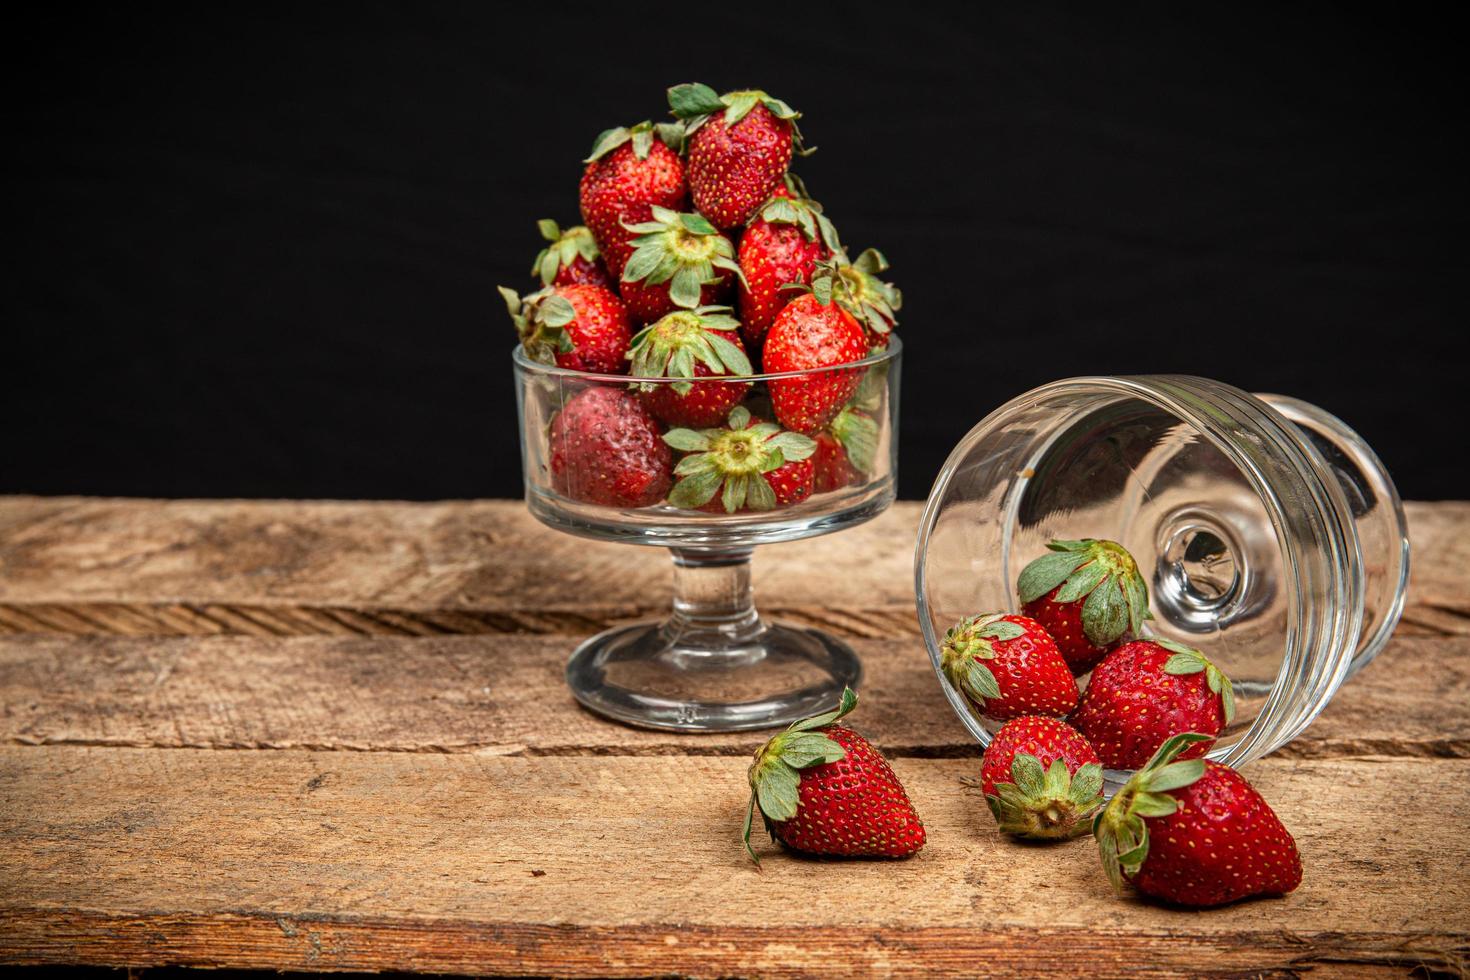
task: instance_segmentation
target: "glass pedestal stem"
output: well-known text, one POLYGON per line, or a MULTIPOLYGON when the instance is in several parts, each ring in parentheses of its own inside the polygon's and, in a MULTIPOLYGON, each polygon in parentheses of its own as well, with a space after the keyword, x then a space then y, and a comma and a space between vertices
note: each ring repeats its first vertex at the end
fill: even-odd
POLYGON ((672 549, 674 571, 672 612, 666 620, 622 626, 591 637, 574 651, 567 665, 567 682, 578 701, 590 710, 625 723, 664 730, 718 732, 783 726, 837 706, 844 686, 857 687, 862 673, 859 662, 849 646, 818 631, 763 621, 755 609, 750 574, 751 548, 718 550, 672 549))

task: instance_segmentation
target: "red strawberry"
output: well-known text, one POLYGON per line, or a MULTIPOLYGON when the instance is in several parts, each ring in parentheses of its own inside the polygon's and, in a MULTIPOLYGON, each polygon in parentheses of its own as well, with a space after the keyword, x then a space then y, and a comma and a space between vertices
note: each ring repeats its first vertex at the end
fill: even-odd
POLYGON ((1022 571, 1016 585, 1023 612, 1044 624, 1075 673, 1081 675, 1092 669, 1118 641, 1141 635, 1143 621, 1152 617, 1148 607, 1148 589, 1132 556, 1121 544, 1107 540, 1051 541, 1047 546, 1052 552, 1029 563, 1022 571))
POLYGON ((527 355, 534 360, 568 369, 604 374, 621 374, 627 371, 626 355, 631 341, 631 330, 627 310, 620 297, 601 286, 586 284, 547 287, 523 298, 507 287, 499 287, 527 355))
POLYGON ((1242 776, 1230 767, 1203 760, 1175 761, 1190 743, 1205 744, 1210 737, 1188 732, 1172 737, 1124 786, 1095 820, 1094 828, 1102 863, 1115 888, 1121 891, 1125 878, 1144 894, 1183 905, 1214 906, 1256 895, 1279 895, 1291 892, 1301 883, 1302 867, 1297 844, 1268 804, 1242 776))
POLYGON ((649 220, 651 205, 677 210, 683 207, 686 197, 684 168, 678 154, 683 140, 682 126, 672 123, 655 126, 645 121, 633 127, 609 129, 598 136, 580 182, 580 203, 582 218, 592 232, 613 277, 619 277, 632 250, 629 243, 635 235, 624 226, 649 220))
MULTIPOLYGON (((679 378, 748 376, 754 373, 739 336, 739 323, 729 314, 729 307, 711 306, 669 313, 634 337, 629 354, 633 375, 644 378, 679 378)), ((645 404, 656 417, 670 425, 698 428, 718 426, 726 419, 731 409, 746 397, 751 385, 717 381, 640 385, 640 392, 645 404)))
POLYGON ((793 121, 800 115, 785 103, 757 90, 731 92, 723 96, 701 83, 677 85, 668 90, 670 107, 677 118, 684 120, 688 149, 688 180, 695 208, 722 230, 744 225, 779 185, 791 159, 794 145, 800 147, 800 134, 793 121))
POLYGON ((902 296, 897 288, 878 278, 878 273, 888 270, 888 262, 882 253, 875 249, 866 249, 851 264, 840 252, 828 262, 820 263, 815 275, 826 274, 834 279, 833 297, 865 327, 870 348, 875 351, 887 348, 891 332, 897 324, 897 311, 901 308, 902 296))
POLYGON ((726 428, 673 429, 664 435, 664 441, 673 448, 690 454, 678 462, 675 472, 680 478, 669 495, 669 502, 677 507, 715 512, 766 511, 800 502, 812 494, 814 469, 810 459, 816 444, 806 436, 781 430, 780 426, 753 418, 745 407, 737 407, 730 412, 726 428))
POLYGON ((945 676, 980 715, 1002 721, 1032 714, 1065 716, 1078 704, 1076 683, 1052 640, 1037 622, 1020 615, 989 614, 965 619, 948 630, 942 645, 941 668, 945 676))
MULTIPOLYGON (((832 298, 831 280, 820 277, 814 281, 811 292, 797 296, 781 310, 768 333, 763 350, 763 369, 767 372, 811 371, 855 362, 866 358, 869 348, 861 325, 832 298)), ((863 368, 825 371, 800 377, 773 379, 768 384, 776 417, 785 427, 810 434, 829 424, 862 383, 863 368)))
POLYGON ((1023 837, 1044 839, 1072 837, 1090 831, 1090 816, 1102 803, 1102 768, 1094 749, 1078 731, 1059 719, 1036 716, 1026 716, 1007 721, 995 735, 982 758, 981 787, 1001 831, 1023 837))
POLYGON ((544 219, 537 222, 541 234, 550 244, 538 254, 532 268, 532 275, 539 275, 544 286, 582 284, 597 285, 611 290, 616 287, 601 260, 598 248, 589 230, 583 226, 575 226, 562 231, 554 220, 544 219))
POLYGON ((744 275, 739 287, 739 306, 744 336, 751 346, 757 348, 779 311, 793 297, 781 288, 792 283, 810 285, 817 263, 841 248, 835 228, 821 212, 820 205, 806 197, 793 175, 787 174, 787 181, 758 212, 740 239, 738 261, 744 275))
POLYGON ((689 213, 680 214, 660 207, 653 207, 649 221, 627 227, 639 236, 632 241, 634 250, 622 271, 620 290, 633 318, 639 323, 649 323, 680 308, 690 309, 715 304, 725 293, 732 275, 739 275, 732 244, 700 215, 689 213))
POLYGON ((1105 766, 1115 769, 1136 769, 1144 764, 1168 738, 1183 732, 1203 733, 1211 738, 1188 749, 1186 759, 1204 755, 1215 737, 1234 717, 1234 697, 1230 681, 1199 651, 1164 638, 1129 642, 1111 653, 1095 669, 1071 721, 1093 744, 1105 766))
POLYGON ((660 436, 658 426, 635 396, 618 387, 591 387, 575 395, 553 419, 549 435, 550 467, 554 489, 570 498, 590 503, 623 508, 650 506, 662 500, 672 483, 672 453, 660 436))
POLYGON ((874 468, 879 441, 879 426, 869 414, 849 405, 841 410, 828 427, 816 435, 815 471, 815 492, 822 493, 862 483, 874 468))
POLYGON ((760 862, 749 841, 754 815, 758 807, 770 836, 794 850, 820 855, 904 858, 917 852, 925 843, 925 829, 903 788, 885 759, 861 734, 835 723, 853 710, 858 696, 847 688, 837 710, 792 725, 784 732, 772 738, 757 752, 748 776, 752 791, 742 834, 751 859, 760 862))

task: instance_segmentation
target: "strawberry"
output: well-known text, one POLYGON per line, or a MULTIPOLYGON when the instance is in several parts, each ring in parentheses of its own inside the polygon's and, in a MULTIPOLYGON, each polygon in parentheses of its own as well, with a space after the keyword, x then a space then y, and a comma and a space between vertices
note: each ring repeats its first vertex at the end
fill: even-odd
POLYGON ((990 614, 965 619, 948 630, 941 648, 941 668, 944 675, 980 715, 1002 721, 1032 714, 1066 716, 1077 704, 1076 683, 1051 638, 1036 621, 1017 615, 990 614))
POLYGON ((691 213, 682 214, 660 207, 652 207, 648 221, 626 227, 638 236, 632 241, 633 251, 622 271, 620 290, 633 318, 640 323, 650 323, 680 308, 691 309, 716 303, 728 287, 731 276, 740 274, 731 243, 700 215, 691 213))
POLYGON ((636 397, 619 387, 590 387, 573 396, 551 422, 549 437, 550 465, 553 486, 559 492, 578 501, 627 509, 657 504, 668 492, 672 479, 672 453, 661 438, 657 424, 636 397))
POLYGON ((1188 748, 1186 759, 1204 755, 1217 735, 1234 717, 1234 697, 1230 680, 1199 651, 1165 638, 1132 641, 1112 652, 1096 668, 1070 722, 1093 743, 1104 765, 1114 769, 1137 769, 1168 739, 1182 732, 1203 733, 1211 739, 1188 748))
POLYGON ((742 330, 748 343, 756 349, 778 313, 792 297, 781 288, 792 283, 810 285, 817 262, 842 249, 835 229, 821 211, 820 205, 806 197, 795 176, 788 174, 786 184, 777 188, 772 198, 761 207, 741 237, 737 256, 743 275, 738 294, 742 330))
MULTIPOLYGON (((665 316, 635 335, 628 355, 634 376, 645 378, 686 378, 724 376, 749 376, 754 372, 739 337, 739 324, 729 313, 729 307, 706 306, 691 310, 680 310, 665 316)), ((698 428, 718 426, 747 394, 751 385, 725 382, 678 382, 671 384, 644 384, 638 387, 645 404, 656 417, 670 425, 698 428)))
POLYGON ((873 471, 879 444, 879 428, 877 422, 866 412, 849 405, 844 407, 827 427, 816 435, 815 470, 814 492, 822 493, 865 482, 866 475, 873 471))
POLYGON ((794 147, 800 151, 801 136, 794 122, 800 115, 785 103, 758 90, 736 91, 721 96, 704 84, 694 83, 674 86, 667 91, 672 114, 684 121, 688 150, 688 181, 695 208, 722 230, 743 226, 779 186, 790 162, 794 147))
POLYGON ((760 861, 749 841, 757 807, 771 836, 793 850, 819 855, 903 858, 918 852, 925 843, 925 829, 895 774, 881 754, 861 735, 837 722, 853 710, 858 698, 851 689, 845 689, 837 710, 794 724, 762 746, 749 770, 751 794, 743 829, 745 847, 752 860, 760 861))
POLYGON ((1007 721, 993 738, 982 759, 981 788, 1002 832, 1028 838, 1048 839, 1072 837, 1090 831, 1090 817, 1102 803, 1103 772, 1095 750, 1081 734, 1062 720, 1039 716, 1024 716, 1007 721))
POLYGON ((1017 590, 1023 613, 1044 624, 1075 673, 1081 675, 1092 669, 1117 642, 1141 635, 1143 621, 1152 617, 1148 607, 1148 589, 1132 556, 1122 545, 1109 540, 1085 539, 1050 541, 1047 546, 1052 552, 1029 563, 1018 577, 1017 590))
POLYGON ((683 207, 687 195, 683 165, 679 156, 684 138, 681 125, 673 123, 653 125, 645 121, 630 128, 621 127, 605 131, 596 139, 580 182, 580 206, 583 220, 592 233, 613 277, 619 277, 632 251, 630 241, 635 235, 624 226, 649 220, 652 205, 677 210, 683 207))
POLYGON ((853 263, 839 252, 827 262, 820 264, 815 275, 828 274, 834 281, 833 297, 865 327, 870 350, 877 351, 887 348, 891 332, 897 324, 897 312, 901 307, 902 299, 900 290, 876 276, 888 269, 888 262, 882 253, 875 249, 865 249, 853 263))
POLYGON ((1169 739, 1139 772, 1135 773, 1093 822, 1103 866, 1117 891, 1126 879, 1145 895, 1188 906, 1214 906, 1256 895, 1282 895, 1292 891, 1302 882, 1301 858, 1294 839, 1259 793, 1233 768, 1205 760, 1177 761, 1191 744, 1206 744, 1210 736, 1183 732, 1169 739))
MULTIPOLYGON (((860 361, 868 355, 868 346, 862 326, 833 299, 832 279, 818 276, 809 291, 794 298, 780 311, 767 335, 763 350, 763 369, 767 372, 811 371, 860 361)), ((861 384, 864 369, 822 371, 800 377, 771 379, 768 384, 776 417, 786 428, 813 434, 830 423, 861 384)))
POLYGON ((531 270, 533 275, 539 275, 543 286, 583 284, 597 285, 612 290, 614 284, 601 260, 599 250, 589 230, 580 224, 562 231, 554 220, 543 219, 537 222, 539 231, 549 244, 538 253, 531 270))
POLYGON ((573 284, 548 287, 525 297, 506 287, 498 287, 527 354, 532 360, 569 369, 604 374, 621 374, 627 371, 626 355, 632 338, 627 308, 616 294, 598 285, 573 284))
POLYGON ((755 419, 745 407, 737 407, 730 412, 726 428, 672 429, 663 437, 666 444, 688 454, 678 463, 674 473, 681 478, 669 494, 669 502, 678 507, 712 512, 765 511, 800 502, 812 494, 814 468, 810 459, 816 444, 806 436, 782 430, 780 426, 755 419))

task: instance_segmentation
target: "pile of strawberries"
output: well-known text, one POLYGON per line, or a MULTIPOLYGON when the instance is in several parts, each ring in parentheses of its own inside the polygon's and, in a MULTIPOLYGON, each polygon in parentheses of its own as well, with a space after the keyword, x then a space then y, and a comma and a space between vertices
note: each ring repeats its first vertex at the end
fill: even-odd
MULTIPOLYGON (((1234 717, 1231 682, 1202 652, 1170 640, 1144 636, 1143 623, 1150 618, 1147 589, 1132 556, 1115 541, 1051 541, 1049 552, 1023 569, 1016 588, 1025 615, 989 614, 966 618, 947 632, 941 652, 941 672, 979 716, 1003 723, 983 757, 978 784, 1002 832, 1032 839, 1063 839, 1093 832, 1104 869, 1117 889, 1129 880, 1141 893, 1188 906, 1213 906, 1253 895, 1290 893, 1301 881, 1301 863, 1295 841, 1259 794, 1233 769, 1201 758, 1234 717), (1135 771, 1105 807, 1102 793, 1105 768, 1135 771), (1077 677, 1090 672, 1090 681, 1079 695, 1077 677)), ((835 855, 908 856, 924 845, 923 826, 889 766, 862 737, 836 723, 857 703, 849 691, 837 712, 797 725, 766 743, 749 772, 753 795, 745 833, 748 848, 751 819, 758 808, 773 836, 796 850, 835 855)))
POLYGON ((597 136, 579 185, 583 225, 563 230, 553 220, 539 222, 546 245, 532 267, 544 287, 526 296, 500 287, 527 356, 540 362, 603 376, 630 374, 644 382, 590 384, 568 400, 551 424, 549 468, 556 491, 583 502, 630 509, 667 502, 681 508, 731 513, 768 510, 864 481, 875 465, 882 380, 849 365, 888 347, 900 293, 878 277, 888 262, 874 249, 850 261, 830 220, 788 168, 794 154, 805 155, 793 108, 761 91, 717 92, 696 82, 667 90, 674 122, 614 128, 597 136), (758 373, 813 372, 769 381, 765 391, 737 379, 758 373))

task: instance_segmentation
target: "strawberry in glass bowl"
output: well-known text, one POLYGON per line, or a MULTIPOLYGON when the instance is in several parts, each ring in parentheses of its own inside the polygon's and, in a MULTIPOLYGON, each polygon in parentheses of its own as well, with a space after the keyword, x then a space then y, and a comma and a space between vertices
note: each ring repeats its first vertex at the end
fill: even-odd
POLYGON ((527 296, 502 288, 521 342, 514 351, 525 495, 531 514, 557 530, 589 538, 670 549, 674 568, 671 610, 666 619, 617 627, 585 640, 570 656, 566 679, 584 706, 625 723, 662 729, 724 731, 785 725, 825 709, 861 679, 861 665, 849 646, 821 631, 767 621, 755 609, 749 570, 754 547, 839 531, 881 514, 894 500, 901 344, 893 330, 901 294, 878 278, 872 251, 850 263, 831 221, 787 167, 801 150, 794 109, 761 91, 719 93, 696 83, 669 90, 674 122, 607 130, 596 139, 581 182, 582 227, 537 258, 541 289, 527 296), (560 271, 578 260, 605 263, 608 282, 560 271))

